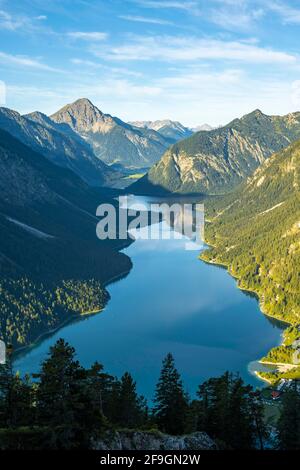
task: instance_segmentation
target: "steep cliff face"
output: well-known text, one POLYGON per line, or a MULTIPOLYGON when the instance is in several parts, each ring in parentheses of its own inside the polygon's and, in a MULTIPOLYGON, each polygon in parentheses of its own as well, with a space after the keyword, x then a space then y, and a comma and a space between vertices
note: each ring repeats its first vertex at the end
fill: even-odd
POLYGON ((5 108, 0 108, 0 128, 8 132, 23 143, 46 157, 50 161, 62 167, 70 169, 88 183, 96 186, 109 185, 111 181, 117 180, 119 175, 97 158, 88 144, 74 132, 65 132, 64 128, 60 127, 43 114, 38 112, 32 113, 26 116, 21 116, 18 112, 5 108))
POLYGON ((226 126, 210 131, 202 131, 170 147, 158 163, 151 168, 148 174, 132 186, 133 191, 137 193, 162 193, 167 192, 190 193, 219 194, 228 191, 252 174, 261 163, 273 153, 286 147, 292 142, 300 138, 300 113, 295 113, 284 116, 267 116, 257 110, 239 119, 236 119, 226 126))
POLYGON ((103 438, 93 442, 92 446, 94 450, 217 450, 217 445, 206 433, 198 432, 187 435, 179 436, 173 436, 157 432, 135 431, 119 431, 109 433, 103 438))
POLYGON ((152 129, 138 128, 126 123, 119 119, 103 113, 87 99, 80 99, 71 104, 67 105, 52 115, 51 119, 56 123, 68 125, 69 127, 91 145, 96 156, 100 159, 109 164, 116 164, 131 168, 148 168, 158 160, 165 151, 171 142, 162 135, 152 129))

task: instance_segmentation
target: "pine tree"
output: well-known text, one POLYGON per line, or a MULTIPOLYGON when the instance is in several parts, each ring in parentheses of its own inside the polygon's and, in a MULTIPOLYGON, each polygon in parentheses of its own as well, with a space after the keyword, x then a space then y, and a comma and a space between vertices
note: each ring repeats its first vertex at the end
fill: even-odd
POLYGON ((8 358, 5 364, 0 364, 0 425, 9 427, 12 423, 13 405, 14 407, 13 399, 13 395, 14 377, 11 362, 8 358))
POLYGON ((285 392, 283 397, 282 406, 281 412, 278 424, 278 435, 279 445, 280 449, 285 450, 299 450, 300 446, 300 396, 296 389, 296 384, 294 389, 285 392))
POLYGON ((263 408, 260 399, 253 391, 252 387, 244 384, 243 380, 238 376, 234 376, 226 372, 222 377, 209 379, 200 386, 197 394, 200 400, 199 407, 198 429, 206 432, 214 438, 221 440, 230 447, 237 449, 247 449, 255 447, 258 440, 260 447, 263 447, 263 439, 265 436, 265 428, 263 422, 263 408))
POLYGON ((180 375, 175 367, 174 359, 170 352, 163 361, 162 368, 159 380, 157 384, 154 402, 155 405, 153 411, 155 419, 160 429, 165 432, 176 435, 177 434, 182 434, 185 430, 185 425, 188 409, 188 399, 184 392, 182 382, 180 375))
POLYGON ((126 427, 131 428, 138 427, 142 425, 145 419, 146 411, 146 405, 143 397, 139 397, 136 391, 136 383, 127 371, 121 378, 120 383, 119 394, 117 406, 118 412, 119 413, 118 420, 120 425, 126 427))
POLYGON ((90 407, 94 416, 98 416, 102 422, 116 422, 115 415, 116 417, 116 403, 119 391, 119 386, 116 387, 117 380, 112 376, 104 372, 102 364, 95 362, 89 370, 87 370, 87 393, 90 399, 90 407))
POLYGON ((81 408, 80 401, 84 395, 80 391, 80 381, 83 377, 84 372, 79 363, 74 358, 76 350, 62 339, 59 339, 55 345, 50 348, 49 357, 43 362, 40 374, 36 376, 41 380, 37 392, 37 410, 39 423, 56 430, 57 441, 55 445, 59 447, 69 447, 74 440, 74 436, 79 425, 76 419, 76 413, 81 408))
POLYGON ((33 392, 32 385, 28 375, 22 380, 19 374, 14 374, 10 357, 8 357, 6 363, 0 365, 0 425, 5 427, 14 428, 23 425, 29 425, 33 423, 33 418, 34 412, 32 408, 33 392))

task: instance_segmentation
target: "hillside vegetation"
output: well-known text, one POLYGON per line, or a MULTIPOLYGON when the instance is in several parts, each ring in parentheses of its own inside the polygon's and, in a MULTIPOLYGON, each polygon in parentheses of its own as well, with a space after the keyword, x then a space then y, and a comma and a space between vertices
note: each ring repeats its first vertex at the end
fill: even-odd
POLYGON ((252 174, 258 167, 262 163, 275 152, 279 151, 300 138, 300 113, 294 113, 284 116, 268 116, 256 109, 255 111, 231 122, 227 125, 210 131, 200 131, 170 147, 159 161, 150 170, 147 175, 132 186, 132 191, 138 194, 192 193, 203 194, 223 194, 231 190, 252 174))
POLYGON ((103 202, 117 203, 113 200, 103 196, 101 190, 91 188, 75 174, 50 162, 42 155, 23 144, 5 131, 0 130, 0 235, 1 239, 0 258, 0 309, 1 313, 0 328, 0 338, 11 344, 16 348, 27 345, 39 336, 57 327, 64 321, 74 319, 82 313, 101 310, 109 297, 103 286, 109 279, 122 275, 131 269, 131 260, 118 250, 129 242, 115 240, 101 241, 96 238, 96 227, 98 220, 95 215, 97 206, 103 202))
MULTIPOLYGON (((300 196, 299 188, 300 180, 300 142, 298 141, 270 158, 255 172, 253 176, 230 195, 207 202, 206 207, 207 222, 206 227, 206 238, 211 248, 203 253, 201 258, 208 262, 217 263, 228 267, 229 272, 239 280, 239 286, 243 289, 255 292, 259 297, 262 310, 268 315, 297 327, 300 323, 300 196)), ((276 359, 286 363, 290 357, 286 344, 276 359)), ((293 333, 293 341, 297 340, 297 328, 293 333)))

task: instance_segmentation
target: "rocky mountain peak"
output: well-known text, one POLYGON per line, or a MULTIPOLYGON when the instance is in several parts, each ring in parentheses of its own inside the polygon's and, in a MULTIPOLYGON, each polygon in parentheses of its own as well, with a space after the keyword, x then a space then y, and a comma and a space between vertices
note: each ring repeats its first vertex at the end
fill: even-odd
POLYGON ((64 122, 68 124, 74 130, 78 132, 93 132, 98 131, 100 126, 104 124, 113 125, 113 120, 110 115, 106 115, 95 106, 91 101, 86 98, 81 98, 72 103, 65 106, 51 116, 49 117, 54 121, 58 123, 64 122))

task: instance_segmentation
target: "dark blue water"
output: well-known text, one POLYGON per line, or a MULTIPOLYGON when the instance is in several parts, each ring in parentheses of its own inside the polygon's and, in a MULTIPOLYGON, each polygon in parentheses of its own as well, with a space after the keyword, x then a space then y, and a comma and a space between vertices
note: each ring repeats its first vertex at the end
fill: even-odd
POLYGON ((261 313, 256 299, 237 289, 235 280, 222 268, 206 264, 198 259, 199 251, 186 251, 185 240, 136 240, 125 252, 132 259, 133 268, 127 277, 108 286, 111 299, 103 312, 66 326, 59 331, 16 359, 14 367, 22 373, 36 371, 51 345, 61 336, 75 347, 80 361, 84 366, 88 366, 96 360, 104 364, 107 371, 118 376, 127 370, 132 373, 138 385, 138 391, 151 398, 158 377, 162 359, 169 351, 174 354, 177 366, 183 377, 187 390, 193 395, 199 383, 212 376, 217 376, 228 370, 240 373, 247 382, 257 386, 262 384, 248 369, 250 362, 259 359, 272 347, 280 342, 281 328, 261 313))

